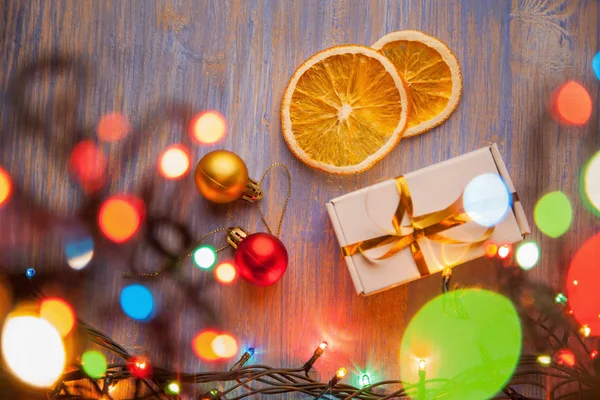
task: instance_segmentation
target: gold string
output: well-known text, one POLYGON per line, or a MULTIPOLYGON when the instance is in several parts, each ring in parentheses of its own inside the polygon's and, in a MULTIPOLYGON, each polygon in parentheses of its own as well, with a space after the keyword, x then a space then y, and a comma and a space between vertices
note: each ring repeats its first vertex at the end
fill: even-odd
MULTIPOLYGON (((227 230, 227 228, 219 228, 210 232, 205 235, 194 244, 186 254, 178 258, 178 262, 182 260, 187 257, 191 256, 196 248, 201 244, 203 243, 203 241, 213 234, 227 230)), ((230 246, 227 244, 215 250, 218 253, 228 248, 230 246)))
MULTIPOLYGON (((123 278, 141 277, 144 278, 155 278, 162 273, 170 268, 175 266, 184 259, 191 256, 196 248, 206 239, 210 236, 216 233, 227 230, 227 228, 220 228, 212 231, 203 236, 200 240, 183 255, 179 257, 175 260, 167 263, 159 270, 155 272, 149 273, 140 273, 124 272, 122 275, 123 278)), ((230 246, 226 245, 216 249, 217 254, 230 246)))
MULTIPOLYGON (((122 274, 123 278, 141 277, 150 278, 155 278, 165 271, 175 266, 184 259, 191 256, 196 248, 206 240, 210 236, 219 232, 226 231, 228 228, 218 228, 206 234, 200 239, 183 255, 174 260, 169 262, 162 268, 156 272, 148 273, 139 273, 125 272, 122 274)), ((288 168, 282 163, 273 163, 265 171, 259 183, 261 188, 269 172, 274 168, 280 166, 285 170, 288 178, 288 188, 287 193, 278 223, 276 236, 279 237, 281 233, 283 221, 291 196, 292 184, 291 174, 288 168)), ((273 232, 267 221, 262 209, 259 201, 257 204, 260 216, 269 233, 273 234, 273 232)), ((216 248, 216 253, 222 252, 230 246, 227 244, 217 249, 216 248)))
MULTIPOLYGON (((279 166, 283 168, 287 174, 288 180, 288 189, 287 193, 279 220, 277 228, 277 232, 275 236, 280 237, 282 228, 283 220, 291 197, 292 183, 291 173, 287 167, 282 163, 274 163, 269 166, 264 173, 259 183, 261 189, 264 181, 271 169, 275 167, 279 166)), ((265 216, 263 212, 259 201, 257 204, 258 208, 261 218, 269 233, 274 234, 267 221, 265 216)))

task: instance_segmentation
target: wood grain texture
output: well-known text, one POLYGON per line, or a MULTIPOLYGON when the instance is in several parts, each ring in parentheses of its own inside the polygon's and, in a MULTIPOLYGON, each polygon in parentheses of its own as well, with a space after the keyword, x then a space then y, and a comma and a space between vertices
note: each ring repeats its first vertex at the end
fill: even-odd
MULTIPOLYGON (((561 239, 548 239, 534 230, 532 237, 542 245, 542 263, 530 275, 562 289, 568 263, 578 247, 598 230, 598 220, 583 206, 578 179, 582 165, 599 147, 597 111, 588 125, 573 129, 553 122, 546 108, 552 90, 572 78, 588 87, 596 105, 599 84, 591 69, 591 59, 599 48, 599 9, 597 1, 536 0, 406 1, 295 0, 91 1, 5 0, 0 7, 0 162, 35 199, 59 215, 72 216, 84 197, 67 177, 67 153, 54 143, 69 120, 46 127, 43 138, 30 138, 14 118, 5 92, 20 68, 44 54, 64 52, 86 57, 97 67, 97 76, 84 83, 84 99, 75 118, 93 126, 102 114, 114 111, 125 113, 134 124, 166 105, 184 102, 199 110, 219 110, 230 124, 227 137, 211 148, 192 147, 195 161, 212 148, 224 148, 241 154, 255 179, 273 162, 282 161, 290 167, 295 188, 281 236, 290 253, 290 268, 279 284, 265 289, 241 283, 226 287, 211 284, 212 277, 186 264, 184 276, 203 285, 202 296, 219 316, 218 328, 238 335, 242 347, 253 345, 258 350, 253 361, 275 365, 301 365, 323 339, 331 345, 315 368, 325 380, 342 364, 352 370, 351 383, 358 383, 358 371, 369 370, 374 380, 399 377, 399 343, 410 318, 440 290, 438 275, 367 298, 356 296, 323 203, 346 192, 474 150, 497 141, 532 224, 533 207, 543 193, 561 189, 572 199, 574 210, 573 228, 561 239), (386 33, 401 29, 418 29, 440 38, 454 51, 461 65, 464 78, 463 98, 456 112, 441 126, 421 136, 401 141, 398 147, 371 170, 353 177, 331 176, 311 170, 293 157, 281 136, 279 108, 282 95, 293 70, 313 53, 331 46, 347 43, 370 45, 386 33)), ((207 322, 186 303, 175 281, 167 278, 150 283, 169 322, 167 332, 179 357, 167 359, 145 325, 135 323, 120 313, 118 302, 126 261, 98 253, 86 280, 77 291, 65 295, 73 299, 78 315, 133 351, 148 354, 157 363, 187 371, 225 367, 199 363, 190 350, 190 340, 207 322)), ((226 206, 212 206, 199 197, 191 178, 179 183, 163 182, 155 172, 156 157, 166 145, 187 140, 185 127, 167 123, 143 132, 141 147, 108 145, 109 166, 123 172, 110 182, 110 192, 139 192, 143 179, 156 179, 162 194, 149 208, 189 224, 197 237, 215 228, 239 224, 253 231, 264 230, 255 206, 239 202, 226 206)), ((68 270, 56 234, 36 234, 34 221, 12 219, 0 213, 2 264, 13 270, 29 264, 43 270, 42 262, 68 270)), ((482 261, 456 268, 455 282, 494 287, 491 266, 482 261)), ((274 173, 265 186, 269 221, 276 221, 286 190, 284 175, 274 173)), ((36 87, 26 94, 32 103, 52 114, 52 100, 70 85, 68 80, 56 80, 51 87, 36 87)), ((149 271, 157 267, 150 253, 140 255, 149 271)))

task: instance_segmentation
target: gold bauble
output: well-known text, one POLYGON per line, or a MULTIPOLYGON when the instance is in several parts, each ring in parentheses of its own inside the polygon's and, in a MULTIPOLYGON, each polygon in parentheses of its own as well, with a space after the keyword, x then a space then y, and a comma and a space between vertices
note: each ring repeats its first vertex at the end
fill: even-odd
POLYGON ((236 154, 232 152, 224 150, 216 150, 205 155, 198 163, 195 172, 195 181, 198 191, 208 200, 215 203, 229 203, 239 198, 245 191, 249 179, 247 166, 241 158, 236 154))

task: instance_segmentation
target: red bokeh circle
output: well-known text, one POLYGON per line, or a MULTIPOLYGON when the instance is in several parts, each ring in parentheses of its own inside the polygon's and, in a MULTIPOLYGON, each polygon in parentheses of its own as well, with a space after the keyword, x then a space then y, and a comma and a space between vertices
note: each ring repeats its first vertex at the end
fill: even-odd
POLYGON ((567 297, 575 318, 581 325, 588 325, 591 330, 591 336, 600 336, 600 290, 598 290, 598 284, 600 281, 600 234, 598 234, 585 242, 577 252, 570 265, 567 280, 567 297))
POLYGON ((71 153, 69 161, 69 167, 70 171, 80 183, 86 192, 93 192, 99 190, 105 184, 107 161, 105 155, 97 144, 88 140, 84 140, 77 144, 71 153))

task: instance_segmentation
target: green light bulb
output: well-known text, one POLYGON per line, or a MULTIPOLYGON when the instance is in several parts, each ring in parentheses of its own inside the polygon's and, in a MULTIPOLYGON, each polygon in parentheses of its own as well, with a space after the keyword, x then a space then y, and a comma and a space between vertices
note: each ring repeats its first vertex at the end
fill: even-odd
POLYGON ((369 375, 365 374, 363 374, 360 379, 360 384, 361 388, 365 388, 365 387, 370 385, 371 383, 371 381, 369 375))
POLYGON ((558 293, 555 298, 555 302, 559 304, 566 304, 568 300, 566 296, 562 293, 558 293))

